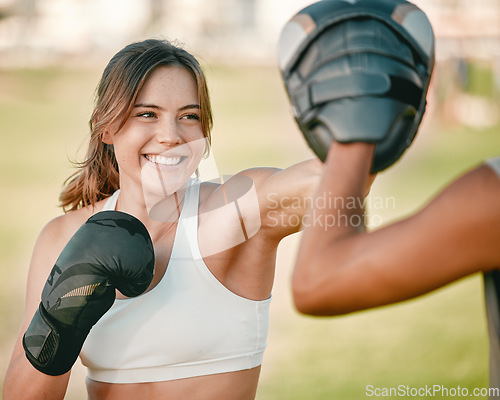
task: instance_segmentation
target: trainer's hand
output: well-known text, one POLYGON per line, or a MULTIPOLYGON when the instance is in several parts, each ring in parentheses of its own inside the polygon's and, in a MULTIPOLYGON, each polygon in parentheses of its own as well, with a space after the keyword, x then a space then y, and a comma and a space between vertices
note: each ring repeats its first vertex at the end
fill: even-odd
POLYGON ((72 237, 58 258, 42 291, 42 300, 23 338, 23 345, 28 359, 37 370, 49 375, 61 375, 69 371, 76 360, 91 328, 112 305, 115 299, 115 288, 128 297, 137 296, 144 292, 152 281, 154 270, 154 252, 152 242, 146 227, 136 218, 126 213, 115 211, 102 211, 89 218, 72 237))

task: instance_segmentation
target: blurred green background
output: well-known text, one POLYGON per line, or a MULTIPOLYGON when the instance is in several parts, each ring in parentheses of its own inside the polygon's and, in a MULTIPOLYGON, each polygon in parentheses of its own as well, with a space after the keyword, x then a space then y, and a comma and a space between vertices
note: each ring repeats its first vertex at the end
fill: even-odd
MULTIPOLYGON (((337 318, 315 318, 298 315, 294 310, 289 291, 289 280, 297 243, 300 238, 299 233, 283 241, 280 247, 271 316, 270 333, 257 400, 337 399, 352 400, 367 398, 366 387, 420 387, 436 385, 474 389, 488 386, 488 351, 481 276, 475 275, 418 299, 401 304, 337 318)), ((85 143, 94 90, 104 64, 89 68, 0 68, 0 260, 1 275, 0 286, 0 374, 3 378, 22 317, 27 271, 32 247, 39 231, 48 220, 60 214, 58 198, 62 183, 72 172, 71 160, 77 159, 85 143)), ((284 167, 313 156, 293 122, 277 68, 273 66, 225 66, 209 64, 206 69, 212 96, 215 119, 213 149, 219 172, 225 175, 253 166, 271 166, 284 167)), ((395 166, 378 177, 372 191, 373 196, 394 197, 395 208, 371 210, 387 223, 417 210, 451 179, 489 157, 498 155, 500 147, 499 125, 473 128, 446 116, 446 87, 437 85, 437 77, 429 101, 429 112, 413 146, 395 166)), ((77 364, 66 399, 86 400, 83 368, 77 364)), ((474 93, 479 90, 481 96, 492 98, 489 72, 477 67, 474 71, 474 93)))

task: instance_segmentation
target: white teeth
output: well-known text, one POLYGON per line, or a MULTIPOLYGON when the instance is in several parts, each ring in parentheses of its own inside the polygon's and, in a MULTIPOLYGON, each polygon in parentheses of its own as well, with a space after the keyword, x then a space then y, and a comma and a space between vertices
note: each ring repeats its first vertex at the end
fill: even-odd
POLYGON ((168 157, 157 155, 146 155, 146 158, 150 161, 154 163, 165 165, 169 165, 170 166, 179 164, 182 161, 183 157, 179 156, 172 157, 168 157))

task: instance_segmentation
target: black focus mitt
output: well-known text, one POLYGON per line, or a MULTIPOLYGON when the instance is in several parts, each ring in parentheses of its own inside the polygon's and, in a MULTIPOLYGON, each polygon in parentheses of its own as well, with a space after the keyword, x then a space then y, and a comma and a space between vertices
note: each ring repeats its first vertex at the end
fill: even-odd
POLYGON ((425 109, 427 92, 434 64, 434 35, 428 17, 416 6, 403 0, 323 0, 306 7, 294 16, 282 29, 279 40, 278 51, 281 72, 296 120, 309 145, 319 158, 324 161, 332 141, 345 142, 370 142, 376 144, 372 172, 376 173, 390 166, 397 161, 412 142, 422 119, 425 109))

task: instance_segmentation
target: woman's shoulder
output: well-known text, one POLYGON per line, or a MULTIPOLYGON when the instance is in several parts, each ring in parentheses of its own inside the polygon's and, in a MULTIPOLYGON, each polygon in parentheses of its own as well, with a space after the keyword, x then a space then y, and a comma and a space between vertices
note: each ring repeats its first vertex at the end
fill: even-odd
POLYGON ((69 239, 78 229, 82 225, 94 214, 102 210, 106 199, 97 203, 93 206, 88 206, 62 214, 48 221, 42 229, 39 236, 39 241, 41 240, 47 243, 52 243, 57 247, 64 246, 69 239))
POLYGON ((229 196, 229 198, 238 197, 247 192, 252 188, 259 187, 264 180, 282 170, 278 168, 264 167, 260 167, 256 168, 250 168, 239 172, 231 176, 225 177, 216 181, 201 182, 200 187, 200 202, 203 203, 203 201, 215 197, 216 199, 223 198, 227 201, 229 196))
POLYGON ((199 213, 220 209, 228 204, 237 203, 239 207, 245 208, 245 204, 251 196, 254 201, 258 202, 256 194, 256 188, 259 184, 261 177, 259 173, 246 170, 232 176, 219 182, 202 182, 200 185, 200 193, 199 198, 200 206, 199 213))
POLYGON ((101 210, 104 204, 98 203, 93 207, 85 207, 56 217, 47 222, 39 234, 33 250, 31 264, 30 262, 29 282, 31 288, 36 288, 35 293, 39 293, 47 276, 58 257, 70 239, 82 224, 92 215, 101 210))

